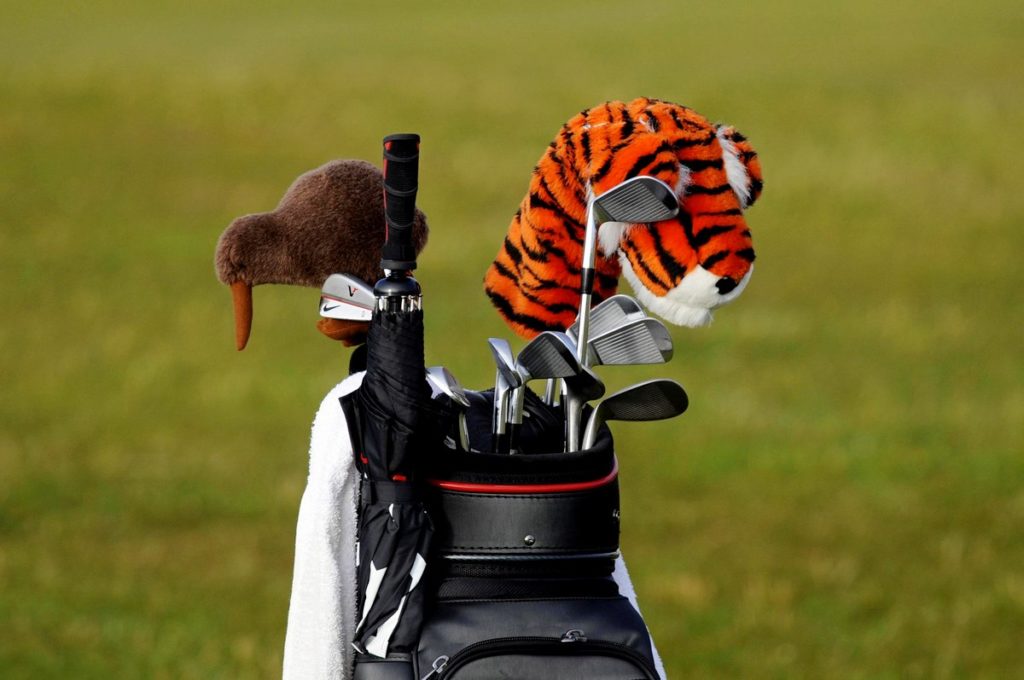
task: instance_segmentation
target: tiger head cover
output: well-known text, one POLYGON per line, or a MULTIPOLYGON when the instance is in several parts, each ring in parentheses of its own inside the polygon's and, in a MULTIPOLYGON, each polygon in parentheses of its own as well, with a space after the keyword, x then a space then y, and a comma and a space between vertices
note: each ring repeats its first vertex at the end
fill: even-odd
POLYGON ((580 282, 588 202, 624 181, 641 174, 656 177, 672 187, 681 208, 675 217, 648 225, 607 222, 599 227, 593 297, 594 304, 616 293, 620 275, 625 275, 642 305, 670 322, 690 327, 710 324, 712 310, 735 299, 744 289, 752 273, 755 254, 743 213, 759 197, 763 182, 757 154, 743 135, 730 126, 716 125, 689 108, 661 100, 642 98, 629 102, 611 101, 583 111, 566 122, 544 153, 532 173, 529 189, 513 219, 497 256, 485 275, 484 287, 493 304, 515 332, 528 339, 545 330, 565 330, 576 318, 580 302, 580 282))

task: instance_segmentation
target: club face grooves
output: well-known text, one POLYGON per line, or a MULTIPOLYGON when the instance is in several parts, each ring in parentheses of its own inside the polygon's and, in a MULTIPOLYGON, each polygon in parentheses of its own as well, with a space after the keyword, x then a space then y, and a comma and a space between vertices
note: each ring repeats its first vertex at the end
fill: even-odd
MULTIPOLYGON (((645 313, 636 300, 630 296, 619 294, 608 298, 592 308, 590 321, 591 327, 590 332, 592 336, 597 336, 609 331, 629 321, 645 317, 645 313)), ((574 339, 578 336, 578 322, 574 322, 567 330, 568 335, 574 339)))
POLYGON ((669 361, 674 353, 671 337, 664 325, 655 319, 645 318, 632 321, 599 335, 595 335, 590 342, 592 352, 596 354, 594 364, 613 365, 659 364, 669 361))
POLYGON ((645 223, 661 221, 672 217, 678 213, 678 202, 670 188, 658 179, 648 176, 641 176, 627 180, 594 199, 594 209, 600 222, 618 222, 645 223))
POLYGON ((664 379, 656 379, 630 386, 611 395, 597 406, 592 414, 583 439, 583 448, 592 446, 603 423, 610 421, 651 421, 671 418, 682 414, 688 407, 688 397, 683 387, 675 381, 664 379))
POLYGON ((580 364, 573 350, 572 342, 565 334, 547 331, 537 336, 526 345, 516 360, 516 366, 524 380, 539 378, 563 378, 579 373, 580 364))

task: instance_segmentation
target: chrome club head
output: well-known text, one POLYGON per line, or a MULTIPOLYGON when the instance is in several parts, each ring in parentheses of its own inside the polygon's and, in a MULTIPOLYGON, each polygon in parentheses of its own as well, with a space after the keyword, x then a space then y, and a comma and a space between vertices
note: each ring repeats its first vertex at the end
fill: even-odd
POLYGON ((516 369, 524 379, 559 378, 573 375, 579 371, 580 365, 575 353, 575 346, 566 333, 554 331, 544 331, 530 340, 520 353, 515 362, 516 369))
POLYGON ((592 206, 597 226, 606 222, 650 223, 668 219, 676 215, 679 209, 678 200, 670 187, 665 183, 657 178, 645 175, 629 178, 592 200, 592 206))
POLYGON ((688 406, 688 397, 683 387, 675 381, 664 379, 655 379, 636 384, 614 393, 600 403, 594 410, 587 425, 583 440, 583 449, 594 446, 600 426, 607 421, 651 421, 671 418, 684 413, 688 406))
POLYGON ((470 403, 462 386, 452 373, 445 366, 431 366, 426 369, 427 378, 432 387, 438 392, 443 394, 457 404, 465 408, 469 407, 470 403))
POLYGON ((665 363, 673 357, 673 343, 670 333, 663 323, 654 318, 641 318, 630 321, 599 334, 594 334, 589 344, 592 365, 632 365, 665 363))
POLYGON ((531 379, 562 378, 575 375, 582 370, 573 342, 564 332, 545 331, 534 337, 522 350, 516 360, 515 367, 524 384, 513 391, 511 399, 509 442, 510 451, 515 452, 517 448, 516 436, 522 421, 526 389, 525 384, 531 379))
POLYGON ((376 302, 372 287, 357 277, 348 274, 336 273, 328 277, 322 288, 319 308, 320 316, 328 318, 347 320, 370 321, 376 302))
POLYGON ((678 200, 670 187, 662 181, 650 176, 638 176, 626 180, 591 200, 588 206, 581 276, 581 296, 578 319, 578 336, 581 362, 590 366, 589 347, 588 342, 592 334, 590 327, 590 302, 593 289, 597 234, 599 227, 605 222, 651 223, 671 218, 679 212, 678 200))
POLYGON ((468 427, 466 417, 466 411, 469 407, 470 403, 462 386, 452 373, 445 366, 431 366, 426 369, 426 375, 428 382, 431 386, 433 395, 443 394, 460 407, 458 414, 459 443, 462 451, 469 451, 469 444, 468 427))
POLYGON ((507 450, 507 431, 506 426, 509 410, 509 391, 522 386, 522 380, 515 367, 515 361, 509 344, 506 340, 498 338, 489 338, 488 342, 496 364, 496 378, 495 382, 492 433, 494 437, 493 450, 497 451, 503 448, 507 450))
MULTIPOLYGON (((630 296, 622 294, 618 294, 605 299, 590 310, 591 337, 599 335, 625 323, 646 316, 645 312, 637 300, 630 296)), ((575 340, 578 335, 578 322, 574 322, 566 331, 569 336, 575 340)))

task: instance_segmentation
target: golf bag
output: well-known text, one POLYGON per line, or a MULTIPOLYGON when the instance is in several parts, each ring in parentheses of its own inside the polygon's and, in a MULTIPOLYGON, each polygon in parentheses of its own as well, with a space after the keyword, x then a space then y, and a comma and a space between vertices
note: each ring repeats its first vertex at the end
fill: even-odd
MULTIPOLYGON (((618 470, 610 430, 604 428, 591 449, 563 454, 564 421, 561 408, 549 406, 532 393, 528 393, 519 455, 489 453, 493 392, 467 392, 472 406, 466 411, 471 451, 461 451, 449 436, 447 445, 421 454, 420 487, 433 527, 433 539, 422 589, 423 622, 415 648, 382 658, 358 654, 354 677, 358 680, 478 679, 482 678, 627 680, 660 678, 654 647, 638 609, 619 585, 631 590, 618 552, 619 522, 618 470)), ((455 405, 438 413, 440 425, 455 427, 455 405)), ((434 403, 444 406, 444 397, 434 403)))

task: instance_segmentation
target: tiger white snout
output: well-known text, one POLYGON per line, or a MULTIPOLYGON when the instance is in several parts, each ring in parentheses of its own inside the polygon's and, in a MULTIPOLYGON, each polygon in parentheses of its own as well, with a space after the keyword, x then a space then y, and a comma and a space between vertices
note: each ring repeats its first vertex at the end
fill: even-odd
POLYGON ((690 327, 708 326, 713 319, 712 310, 730 302, 739 296, 747 285, 753 272, 753 264, 740 281, 732 285, 731 279, 714 274, 700 266, 687 274, 678 285, 670 290, 663 296, 657 296, 644 286, 633 270, 627 257, 620 252, 619 259, 623 273, 641 304, 652 312, 675 324, 690 327))

